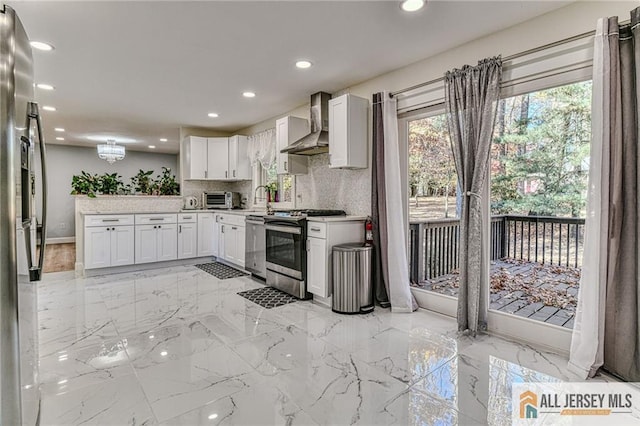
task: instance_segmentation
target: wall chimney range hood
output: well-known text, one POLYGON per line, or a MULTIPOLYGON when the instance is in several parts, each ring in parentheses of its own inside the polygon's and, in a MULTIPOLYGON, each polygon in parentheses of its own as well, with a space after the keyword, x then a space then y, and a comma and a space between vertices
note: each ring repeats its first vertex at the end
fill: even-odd
POLYGON ((287 147, 279 152, 300 155, 313 155, 327 153, 329 149, 328 124, 328 101, 332 98, 330 94, 323 92, 318 92, 311 95, 310 122, 310 133, 302 138, 292 143, 287 147))

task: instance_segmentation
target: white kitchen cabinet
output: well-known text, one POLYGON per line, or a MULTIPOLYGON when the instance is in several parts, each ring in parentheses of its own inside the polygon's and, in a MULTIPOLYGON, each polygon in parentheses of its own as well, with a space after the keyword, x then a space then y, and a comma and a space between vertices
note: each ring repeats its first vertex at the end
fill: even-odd
POLYGON ((327 284, 327 259, 328 253, 327 244, 327 240, 322 238, 309 237, 307 241, 307 254, 308 258, 307 265, 307 291, 318 296, 325 297, 329 297, 329 288, 327 284))
POLYGON ((135 264, 172 260, 177 259, 177 214, 140 214, 135 216, 135 264))
POLYGON ((307 120, 291 116, 279 118, 276 122, 276 148, 277 170, 277 174, 284 174, 299 175, 308 173, 308 157, 304 156, 282 153, 279 151, 285 148, 291 143, 296 141, 308 134, 309 130, 307 120))
POLYGON ((194 213, 187 214, 178 214, 178 228, 177 239, 178 250, 177 255, 178 259, 184 259, 197 257, 197 215, 194 213))
POLYGON ((368 143, 367 134, 368 100, 350 94, 346 94, 329 100, 329 167, 334 168, 342 168, 355 169, 368 167, 367 147, 368 143))
POLYGON ((197 213, 198 242, 197 253, 198 257, 207 256, 216 256, 214 248, 217 248, 218 240, 217 232, 214 232, 214 213, 197 213))
POLYGON ((191 136, 185 138, 181 146, 182 165, 184 172, 184 180, 227 180, 232 181, 252 179, 250 161, 247 155, 247 137, 239 135, 229 137, 212 137, 208 138, 191 136))
POLYGON ((240 215, 226 214, 220 216, 220 236, 219 257, 231 263, 244 267, 245 261, 245 238, 246 234, 245 217, 240 215))
POLYGON ((84 240, 84 265, 85 269, 91 269, 118 266, 129 265, 134 263, 134 236, 133 215, 91 215, 85 217, 84 240))
POLYGON ((345 220, 333 221, 314 220, 310 219, 307 224, 307 281, 308 291, 316 296, 326 298, 332 295, 333 281, 332 249, 335 245, 360 242, 364 242, 364 220, 354 220, 345 218, 345 220))
POLYGON ((246 136, 237 135, 229 138, 228 147, 228 169, 229 179, 236 180, 252 180, 251 166, 250 161, 247 155, 248 142, 246 136))
POLYGON ((229 148, 228 143, 229 139, 225 137, 218 137, 214 138, 208 138, 208 144, 207 159, 208 167, 207 180, 225 180, 229 178, 229 171, 228 158, 229 148))
POLYGON ((193 136, 185 138, 182 145, 181 155, 183 159, 183 178, 189 180, 203 180, 207 178, 208 165, 207 163, 208 143, 207 138, 193 136))

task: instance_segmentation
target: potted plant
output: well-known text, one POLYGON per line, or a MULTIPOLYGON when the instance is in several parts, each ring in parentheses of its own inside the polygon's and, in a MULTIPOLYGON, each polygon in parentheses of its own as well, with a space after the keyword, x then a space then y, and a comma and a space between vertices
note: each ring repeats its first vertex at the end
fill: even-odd
POLYGON ((80 175, 74 175, 72 178, 72 188, 71 195, 86 195, 91 198, 96 198, 96 192, 100 191, 102 186, 98 175, 92 175, 82 170, 80 175))
POLYGON ((135 193, 140 194, 151 195, 153 190, 153 181, 151 177, 153 170, 147 171, 143 171, 141 168, 136 175, 131 178, 132 186, 134 187, 135 193))
POLYGON ((171 174, 171 169, 166 167, 162 167, 162 173, 158 175, 153 185, 154 193, 157 193, 159 195, 179 195, 179 185, 174 175, 171 174))

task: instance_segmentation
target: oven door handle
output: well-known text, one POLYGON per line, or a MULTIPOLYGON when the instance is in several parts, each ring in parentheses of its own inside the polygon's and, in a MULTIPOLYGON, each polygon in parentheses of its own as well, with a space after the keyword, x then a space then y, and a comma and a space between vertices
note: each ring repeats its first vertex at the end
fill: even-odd
POLYGON ((291 234, 301 235, 302 233, 302 229, 298 227, 283 226, 269 225, 268 224, 264 226, 266 230, 270 230, 280 232, 291 234))

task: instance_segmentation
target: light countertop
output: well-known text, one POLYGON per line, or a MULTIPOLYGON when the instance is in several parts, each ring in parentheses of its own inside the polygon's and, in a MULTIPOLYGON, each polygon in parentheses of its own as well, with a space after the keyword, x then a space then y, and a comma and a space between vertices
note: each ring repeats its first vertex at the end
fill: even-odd
POLYGON ((362 221, 366 220, 367 216, 349 215, 345 216, 333 216, 317 217, 313 217, 307 218, 307 221, 312 222, 329 222, 352 221, 362 221))

